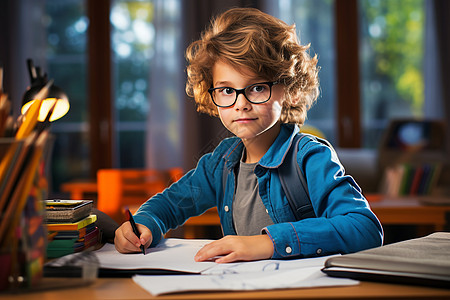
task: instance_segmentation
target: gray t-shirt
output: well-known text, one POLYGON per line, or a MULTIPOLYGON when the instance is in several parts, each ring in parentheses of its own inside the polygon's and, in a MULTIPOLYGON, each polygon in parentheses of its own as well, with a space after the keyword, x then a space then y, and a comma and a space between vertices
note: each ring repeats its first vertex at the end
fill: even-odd
POLYGON ((242 236, 257 235, 261 234, 261 229, 273 223, 262 201, 258 191, 258 184, 256 175, 254 173, 255 163, 248 164, 241 161, 239 171, 237 177, 237 182, 236 191, 233 203, 233 218, 235 229, 238 235, 242 236))

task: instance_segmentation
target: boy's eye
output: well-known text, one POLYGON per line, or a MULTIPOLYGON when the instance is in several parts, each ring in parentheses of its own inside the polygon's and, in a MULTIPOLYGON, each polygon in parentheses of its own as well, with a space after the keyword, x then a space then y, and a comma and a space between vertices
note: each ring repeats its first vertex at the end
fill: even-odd
POLYGON ((266 90, 266 86, 264 85, 254 85, 249 88, 249 90, 250 92, 255 93, 261 93, 265 91, 266 90))
POLYGON ((219 93, 226 96, 234 94, 234 89, 225 87, 226 88, 219 89, 219 93))

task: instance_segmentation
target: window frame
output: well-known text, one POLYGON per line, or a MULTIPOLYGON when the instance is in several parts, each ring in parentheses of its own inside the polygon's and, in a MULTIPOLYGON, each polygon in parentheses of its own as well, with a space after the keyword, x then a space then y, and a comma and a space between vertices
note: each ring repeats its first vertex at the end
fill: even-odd
POLYGON ((98 0, 94 1, 86 1, 87 9, 87 15, 89 20, 88 39, 88 61, 87 65, 88 71, 88 91, 89 125, 91 153, 91 177, 96 178, 97 170, 104 168, 112 168, 115 160, 114 141, 114 128, 115 124, 114 120, 113 111, 114 101, 112 97, 112 88, 111 31, 110 16, 111 4, 111 0, 98 0))
POLYGON ((345 1, 335 1, 336 38, 337 64, 336 84, 337 94, 336 104, 337 110, 338 146, 342 148, 360 148, 362 141, 360 90, 359 61, 358 14, 358 5, 357 0, 347 0, 345 1))

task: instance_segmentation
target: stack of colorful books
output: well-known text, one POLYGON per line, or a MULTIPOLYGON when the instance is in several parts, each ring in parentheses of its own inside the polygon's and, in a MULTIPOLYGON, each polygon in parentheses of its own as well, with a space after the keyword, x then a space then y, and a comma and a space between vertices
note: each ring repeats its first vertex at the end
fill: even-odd
POLYGON ((46 210, 46 223, 48 234, 47 258, 54 258, 85 250, 95 246, 100 240, 100 235, 99 230, 95 223, 97 219, 97 215, 90 213, 94 202, 91 200, 45 200, 46 210))

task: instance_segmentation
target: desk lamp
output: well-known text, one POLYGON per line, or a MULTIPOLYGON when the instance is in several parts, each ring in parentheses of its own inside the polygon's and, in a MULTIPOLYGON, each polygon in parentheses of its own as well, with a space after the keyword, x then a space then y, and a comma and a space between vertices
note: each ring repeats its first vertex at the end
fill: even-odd
MULTIPOLYGON (((52 122, 64 116, 68 111, 70 106, 68 98, 62 89, 52 84, 49 89, 47 96, 42 102, 39 114, 38 121, 43 122, 45 121, 47 116, 51 110, 53 110, 48 120, 52 122)), ((31 85, 29 89, 25 93, 23 97, 21 112, 24 114, 35 100, 36 95, 40 92, 39 91, 48 83, 47 74, 42 75, 40 67, 35 67, 32 60, 28 58, 27 62, 31 85)))

